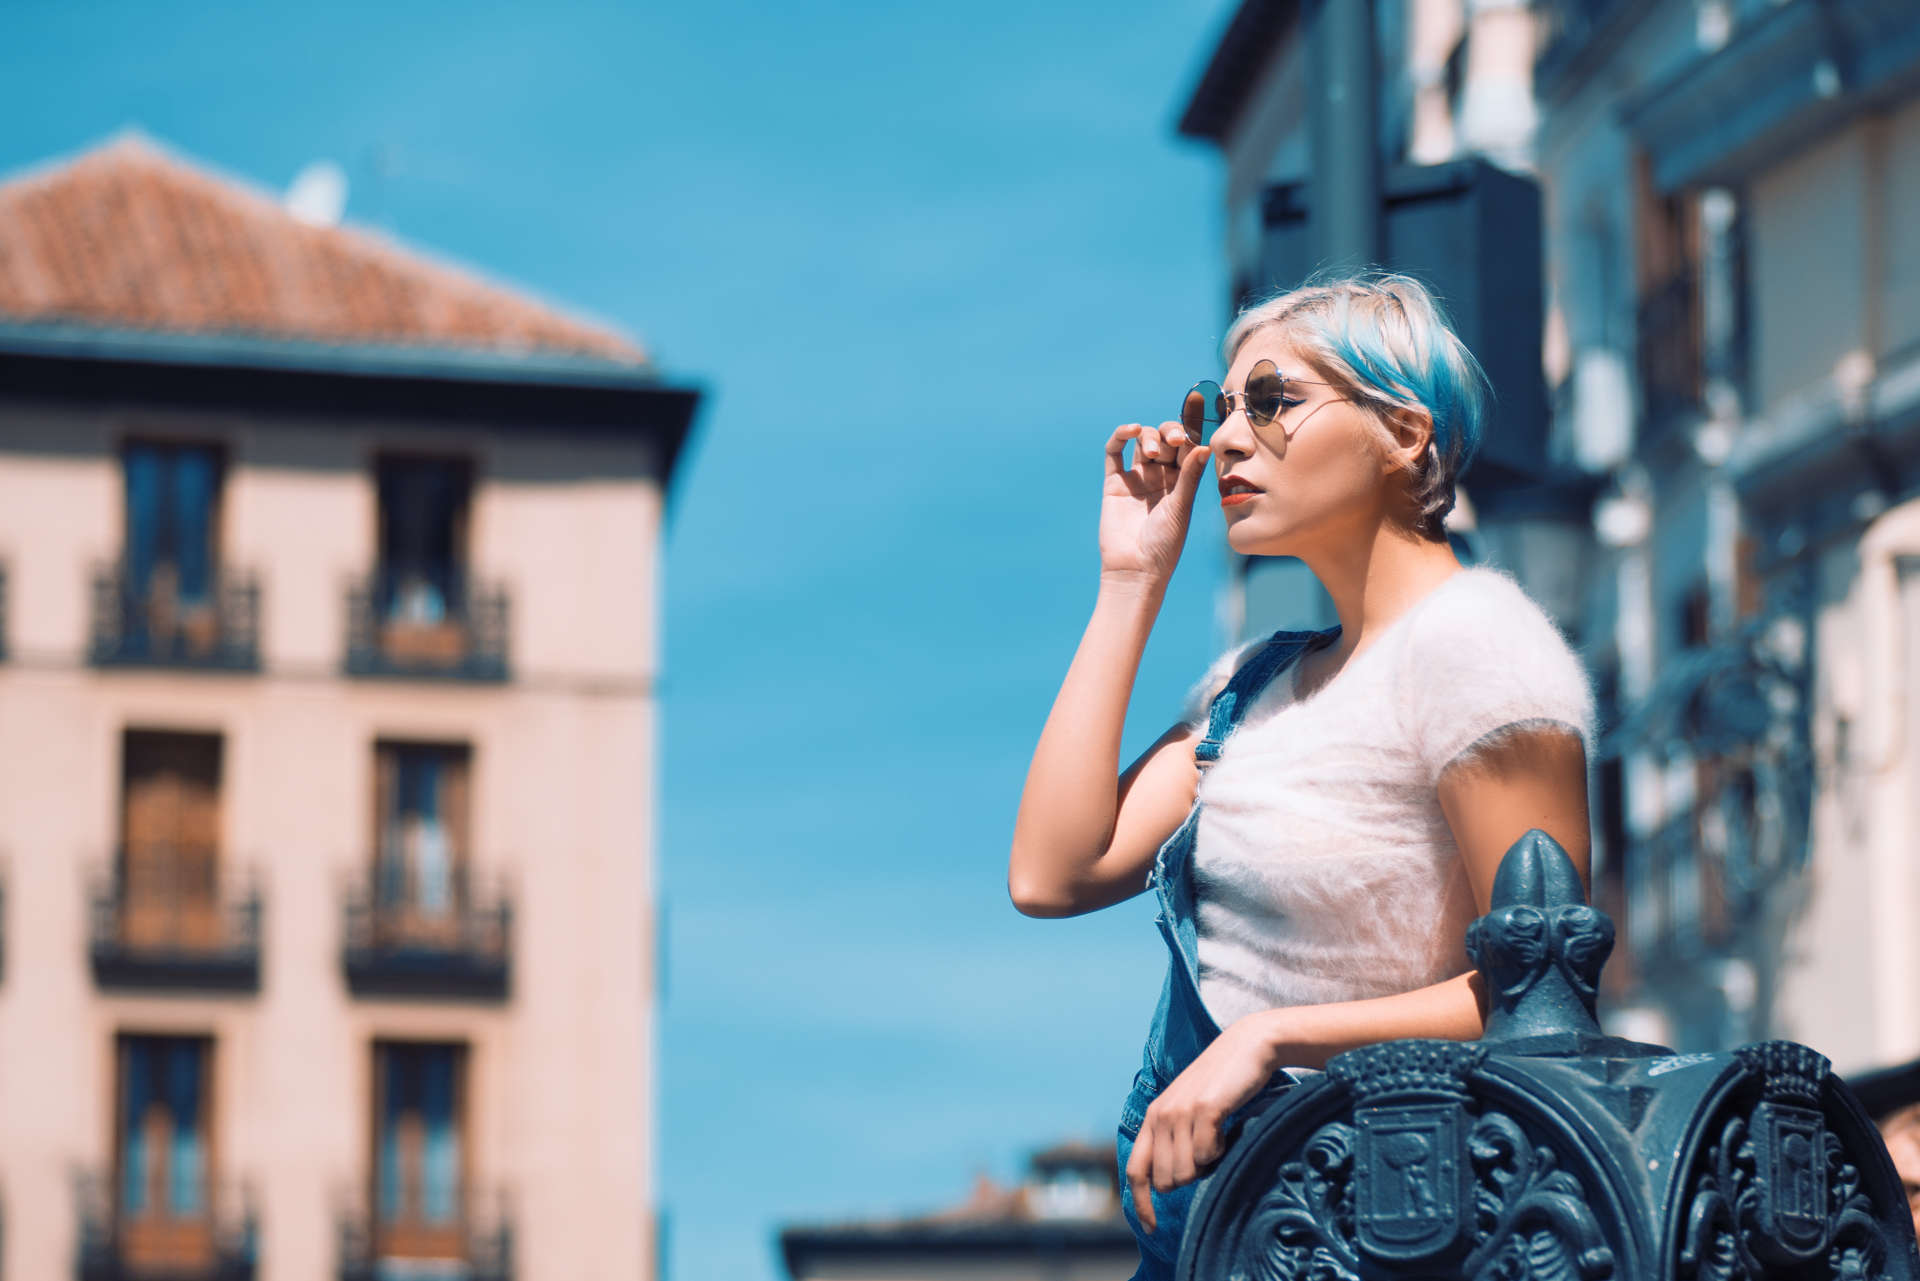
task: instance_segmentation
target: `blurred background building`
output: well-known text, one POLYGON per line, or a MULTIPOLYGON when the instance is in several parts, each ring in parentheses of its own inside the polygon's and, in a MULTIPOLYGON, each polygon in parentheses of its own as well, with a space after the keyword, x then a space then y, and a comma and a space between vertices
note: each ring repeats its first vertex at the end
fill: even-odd
MULTIPOLYGON (((1600 697, 1604 734, 1596 757, 1597 894, 1623 929, 1622 957, 1609 970, 1612 1024, 1618 1032, 1698 1050, 1779 1035, 1813 1044, 1850 1070, 1920 1054, 1920 701, 1920 453, 1920 7, 1895 0, 1243 0, 1214 51, 1179 127, 1218 146, 1225 163, 1226 274, 1234 301, 1293 286, 1320 267, 1379 262, 1437 286, 1494 381, 1501 402, 1486 456, 1467 478, 1455 545, 1515 574, 1584 652, 1600 697)), ((1297 562, 1237 562, 1229 613, 1242 633, 1331 621, 1325 596, 1297 562)))
POLYGON ((0 522, 5 658, 0 664, 0 849, 7 859, 5 965, 0 984, 0 1153, 5 1275, 18 1278, 635 1278, 653 1273, 650 1119, 655 565, 665 491, 697 401, 618 335, 337 222, 339 175, 310 172, 284 202, 132 137, 0 184, 0 522))
POLYGON ((972 1281, 1126 1281, 1139 1265, 1138 1247, 1120 1208, 1121 1189, 1115 1144, 1068 1142, 1032 1154, 1023 1183, 1003 1188, 982 1174, 967 1201, 943 1211, 919 1217, 785 1228, 780 1235, 781 1253, 792 1281, 972 1281))

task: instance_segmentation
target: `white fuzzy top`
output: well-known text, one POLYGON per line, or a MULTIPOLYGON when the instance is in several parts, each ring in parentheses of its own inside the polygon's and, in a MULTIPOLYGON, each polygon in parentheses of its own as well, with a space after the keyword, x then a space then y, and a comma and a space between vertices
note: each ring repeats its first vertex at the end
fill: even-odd
MULTIPOLYGON (((1202 999, 1220 1027, 1262 1009, 1372 998, 1418 989, 1469 970, 1462 935, 1477 911, 1465 868, 1436 794, 1442 772, 1503 732, 1551 725, 1588 735, 1592 701, 1583 667, 1545 615, 1510 578, 1479 568, 1458 573, 1421 600, 1311 698, 1296 698, 1298 665, 1271 682, 1200 782, 1201 814, 1193 865, 1202 999)), ((1203 731, 1205 705, 1258 642, 1223 657, 1195 691, 1203 731)))

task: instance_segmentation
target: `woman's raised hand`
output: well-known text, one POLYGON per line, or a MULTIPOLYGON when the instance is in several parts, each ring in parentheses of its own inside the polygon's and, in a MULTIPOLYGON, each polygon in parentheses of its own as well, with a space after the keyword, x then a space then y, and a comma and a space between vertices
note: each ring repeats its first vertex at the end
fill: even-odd
POLYGON ((1153 589, 1164 588, 1176 567, 1189 526, 1195 493, 1212 451, 1206 447, 1189 444, 1184 428, 1178 422, 1167 422, 1156 428, 1131 423, 1117 428, 1107 442, 1099 541, 1103 575, 1135 578, 1153 589), (1125 466, 1125 446, 1130 441, 1136 443, 1132 466, 1125 466))

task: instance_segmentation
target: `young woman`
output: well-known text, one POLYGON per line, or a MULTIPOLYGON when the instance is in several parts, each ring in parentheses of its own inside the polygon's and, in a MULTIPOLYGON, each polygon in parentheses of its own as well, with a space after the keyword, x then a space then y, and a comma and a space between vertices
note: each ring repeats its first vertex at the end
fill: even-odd
POLYGON ((1443 529, 1459 471, 1474 457, 1483 428, 1484 376, 1417 281, 1371 275, 1302 289, 1245 311, 1228 332, 1225 391, 1203 383, 1188 395, 1181 422, 1121 426, 1109 437, 1099 540, 1103 572, 1093 616, 1048 719, 1027 778, 1010 856, 1009 891, 1022 913, 1052 917, 1096 911, 1153 888, 1172 957, 1141 1070, 1122 1113, 1119 1148, 1130 1191, 1126 1208, 1143 1250, 1138 1281, 1171 1279, 1194 1183, 1224 1154, 1224 1131, 1292 1083, 1284 1068, 1321 1068, 1328 1057, 1356 1046, 1406 1037, 1478 1038, 1485 994, 1463 951, 1464 927, 1485 910, 1501 855, 1531 827, 1550 832, 1585 872, 1589 847, 1584 743, 1591 703, 1582 668, 1550 622, 1504 575, 1459 566, 1443 529), (1259 639, 1222 660, 1202 684, 1196 713, 1119 771, 1121 728, 1140 656, 1183 546, 1193 502, 1210 461, 1234 551, 1302 558, 1333 598, 1338 628, 1259 639))

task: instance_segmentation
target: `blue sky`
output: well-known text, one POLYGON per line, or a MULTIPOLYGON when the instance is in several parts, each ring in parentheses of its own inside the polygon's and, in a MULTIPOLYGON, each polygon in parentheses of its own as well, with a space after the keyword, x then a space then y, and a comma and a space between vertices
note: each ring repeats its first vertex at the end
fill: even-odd
MULTIPOLYGON (((1026 760, 1093 598, 1100 441, 1115 422, 1167 415, 1188 383, 1213 373, 1223 311, 1213 157, 1173 138, 1172 121, 1231 0, 653 5, 597 2, 176 3, 8 0, 0 7, 0 169, 36 164, 136 124, 193 157, 275 188, 319 157, 340 162, 353 182, 347 215, 638 334, 671 372, 710 388, 697 442, 678 476, 666 562, 660 847, 668 958, 660 1040, 659 1165, 674 1281, 761 1281, 781 1274, 771 1243, 778 1223, 926 1209, 962 1196, 977 1170, 1011 1179, 1029 1150, 1064 1135, 1109 1136, 1157 990, 1161 949, 1141 902, 1075 922, 1027 922, 1007 906, 1003 857, 1026 760)), ((1216 512, 1204 515, 1148 656, 1128 733, 1137 747, 1163 727, 1221 638, 1214 605, 1223 570, 1216 512)))

